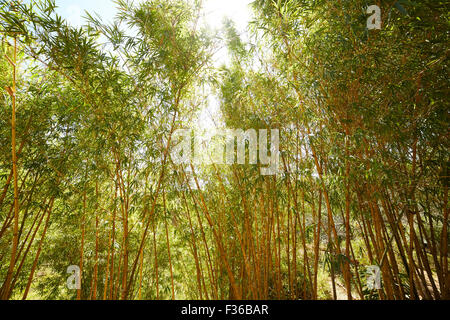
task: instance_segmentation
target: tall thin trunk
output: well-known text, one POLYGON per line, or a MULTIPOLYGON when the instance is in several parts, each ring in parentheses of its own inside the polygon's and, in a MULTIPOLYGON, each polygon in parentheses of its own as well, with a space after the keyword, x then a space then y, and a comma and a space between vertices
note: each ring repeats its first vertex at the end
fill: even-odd
POLYGON ((38 248, 32 267, 28 280, 24 294, 22 300, 26 300, 30 289, 39 258, 42 248, 43 243, 45 239, 50 219, 51 214, 53 209, 54 201, 54 197, 49 205, 47 217, 45 225, 42 236, 41 237, 38 248))
POLYGON ((159 282, 158 263, 158 258, 156 232, 156 226, 155 228, 156 223, 154 223, 152 227, 153 229, 153 237, 154 255, 154 260, 155 268, 154 266, 155 271, 156 289, 156 300, 159 300, 159 282))
MULTIPOLYGON (((83 209, 81 225, 81 239, 79 267, 80 267, 80 289, 77 290, 77 300, 81 300, 82 298, 82 286, 84 257, 84 252, 85 232, 86 211, 86 200, 87 202, 86 185, 83 192, 83 209)), ((87 172, 86 170, 86 174, 87 176, 87 172)))
POLYGON ((167 246, 169 262, 171 281, 172 297, 172 300, 175 300, 175 295, 174 282, 173 271, 171 254, 170 245, 169 235, 167 221, 167 213, 166 202, 165 189, 163 189, 163 198, 164 218, 165 232, 166 234, 167 246))
POLYGON ((12 99, 12 118, 11 122, 12 130, 12 160, 14 183, 14 217, 13 240, 10 263, 6 278, 2 300, 8 300, 12 291, 10 287, 15 265, 16 261, 16 256, 18 244, 19 212, 19 203, 18 180, 17 164, 16 143, 16 86, 17 52, 17 39, 15 35, 14 40, 14 52, 12 62, 8 57, 8 60, 12 66, 13 70, 13 85, 12 89, 8 87, 7 89, 12 99))
POLYGON ((96 300, 97 298, 97 286, 98 270, 98 266, 99 244, 99 218, 98 209, 99 211, 98 204, 99 198, 98 181, 96 184, 96 198, 97 202, 96 209, 95 233, 95 259, 94 272, 92 288, 92 293, 91 300, 96 300))

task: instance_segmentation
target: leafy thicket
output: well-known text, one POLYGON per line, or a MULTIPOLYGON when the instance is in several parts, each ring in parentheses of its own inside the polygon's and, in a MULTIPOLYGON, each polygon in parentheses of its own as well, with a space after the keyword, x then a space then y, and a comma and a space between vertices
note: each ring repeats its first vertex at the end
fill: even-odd
POLYGON ((0 0, 1 56, 0 63, 0 86, 11 88, 14 81, 11 59, 17 39, 16 119, 12 122, 12 102, 7 90, 0 97, 0 294, 3 299, 184 299, 450 299, 448 212, 448 86, 449 3, 445 1, 376 1, 382 11, 382 30, 366 30, 368 1, 257 0, 252 3, 254 14, 248 42, 242 40, 230 21, 226 21, 221 38, 202 28, 200 2, 153 0, 136 4, 122 0, 114 1, 119 10, 113 24, 104 23, 99 16, 88 12, 86 25, 76 29, 54 13, 55 5, 51 0, 36 0, 26 4, 0 0), (174 130, 189 126, 206 102, 205 89, 213 88, 220 102, 222 121, 228 128, 281 129, 279 175, 262 176, 257 165, 175 165, 170 156, 174 130), (78 265, 82 273, 82 289, 73 291, 66 288, 67 266, 78 265), (227 45, 231 63, 215 70, 211 58, 221 45, 227 45), (17 131, 18 183, 15 189, 11 154, 13 122, 17 131), (381 269, 382 288, 376 291, 368 286, 368 267, 375 265, 381 269), (14 191, 18 192, 18 214, 15 214, 14 191))

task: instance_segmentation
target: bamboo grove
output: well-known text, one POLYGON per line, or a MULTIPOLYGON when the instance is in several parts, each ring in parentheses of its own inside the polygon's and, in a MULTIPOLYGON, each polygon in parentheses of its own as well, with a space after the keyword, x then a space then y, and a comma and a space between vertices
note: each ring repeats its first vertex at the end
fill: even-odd
POLYGON ((394 1, 257 0, 252 3, 253 15, 248 39, 242 39, 231 21, 225 22, 223 30, 213 32, 201 24, 202 4, 197 1, 153 0, 137 2, 113 1, 118 13, 113 23, 106 23, 96 14, 88 12, 84 27, 73 27, 55 13, 55 4, 52 0, 0 1, 1 42, 0 75, 0 263, 0 299, 152 300, 157 299, 397 299, 450 299, 448 194, 449 172, 448 134, 449 112, 448 105, 449 1, 394 1), (257 165, 176 165, 171 156, 174 131, 191 126, 208 100, 208 94, 218 98, 222 125, 229 128, 280 129, 280 175, 261 176, 257 165), (382 10, 382 30, 368 30, 366 7, 376 3, 382 10), (81 287, 77 291, 66 288, 67 267, 73 265, 80 267, 81 287), (368 266, 380 267, 382 288, 368 288, 368 266), (226 46, 231 62, 219 68, 214 63, 214 54, 226 46))

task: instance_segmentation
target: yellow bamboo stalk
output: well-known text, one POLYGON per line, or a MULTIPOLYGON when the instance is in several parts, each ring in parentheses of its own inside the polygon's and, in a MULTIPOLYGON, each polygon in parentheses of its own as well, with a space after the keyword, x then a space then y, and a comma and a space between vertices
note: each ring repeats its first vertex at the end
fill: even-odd
POLYGON ((11 65, 13 69, 13 88, 6 88, 12 99, 12 119, 11 123, 12 129, 12 159, 14 183, 14 214, 13 237, 13 242, 10 263, 5 283, 3 295, 2 299, 7 300, 9 299, 12 289, 10 287, 15 265, 18 242, 19 211, 19 201, 17 164, 16 143, 16 80, 17 48, 17 39, 14 35, 14 53, 12 62, 8 57, 8 61, 11 65))

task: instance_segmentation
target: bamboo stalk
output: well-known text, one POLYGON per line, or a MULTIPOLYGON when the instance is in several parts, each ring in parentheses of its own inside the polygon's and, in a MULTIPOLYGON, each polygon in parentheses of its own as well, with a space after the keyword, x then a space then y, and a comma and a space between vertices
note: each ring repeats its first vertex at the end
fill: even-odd
POLYGON ((17 37, 14 35, 14 51, 13 60, 11 63, 13 70, 13 87, 9 91, 12 101, 12 118, 11 122, 12 130, 12 160, 14 184, 14 216, 13 239, 10 262, 8 271, 6 277, 2 300, 9 300, 11 289, 10 287, 14 270, 16 259, 16 254, 18 246, 19 210, 19 203, 18 180, 17 164, 16 143, 16 91, 17 53, 17 37))
POLYGON ((28 280, 24 294, 22 300, 26 300, 31 286, 34 275, 37 265, 42 248, 43 243, 46 235, 50 219, 51 214, 53 209, 54 202, 54 198, 52 198, 49 207, 46 221, 42 236, 41 237, 36 255, 33 264, 28 280))

